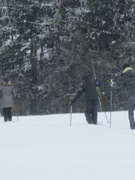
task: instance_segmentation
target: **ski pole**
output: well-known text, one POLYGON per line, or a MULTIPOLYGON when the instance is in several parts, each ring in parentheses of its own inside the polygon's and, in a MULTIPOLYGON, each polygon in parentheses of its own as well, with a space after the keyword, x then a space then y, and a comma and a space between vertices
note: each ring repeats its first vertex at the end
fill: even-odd
MULTIPOLYGON (((102 108, 102 104, 101 101, 103 101, 102 98, 101 93, 99 88, 97 89, 99 94, 98 101, 99 99, 100 108, 101 112, 103 112, 102 108)), ((106 111, 104 111, 106 120, 109 124, 109 122, 108 118, 106 112, 106 111)))
MULTIPOLYGON (((101 113, 103 111, 102 108, 102 98, 101 93, 99 88, 97 88, 98 94, 99 95, 98 98, 98 100, 101 113)), ((91 62, 94 75, 95 81, 97 79, 95 70, 93 60, 92 58, 92 62, 91 62)), ((105 111, 105 116, 108 123, 109 123, 106 113, 105 111)))
POLYGON ((16 118, 16 122, 19 121, 18 114, 16 110, 14 110, 16 118))
POLYGON ((19 121, 18 114, 17 116, 17 121, 19 121))
POLYGON ((110 87, 110 127, 111 129, 111 124, 112 112, 112 88, 113 90, 112 84, 113 80, 111 78, 110 87))
POLYGON ((71 104, 70 111, 70 127, 72 124, 72 106, 71 104))

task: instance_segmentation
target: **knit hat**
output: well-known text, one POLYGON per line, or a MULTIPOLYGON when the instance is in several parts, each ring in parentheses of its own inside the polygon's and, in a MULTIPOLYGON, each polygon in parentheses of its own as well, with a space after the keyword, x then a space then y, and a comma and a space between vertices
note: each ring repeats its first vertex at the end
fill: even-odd
POLYGON ((4 82, 8 82, 9 80, 6 78, 3 79, 4 82))
POLYGON ((88 81, 89 79, 90 78, 86 75, 84 75, 82 79, 83 79, 83 81, 87 79, 88 81))

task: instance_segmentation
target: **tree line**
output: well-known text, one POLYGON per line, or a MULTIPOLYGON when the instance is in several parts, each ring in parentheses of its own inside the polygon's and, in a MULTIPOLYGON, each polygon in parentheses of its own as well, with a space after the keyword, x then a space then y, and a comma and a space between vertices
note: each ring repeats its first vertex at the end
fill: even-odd
MULTIPOLYGON (((135 37, 134 33, 135 25, 134 11, 135 5, 134 0, 48 0, 1 0, 0 7, 0 25, 1 29, 0 34, 0 75, 1 79, 6 76, 12 81, 17 91, 16 104, 16 112, 20 115, 35 114, 65 113, 69 112, 70 100, 74 95, 81 81, 83 75, 87 74, 92 77, 99 79, 101 83, 102 107, 104 111, 109 111, 110 86, 109 88, 110 78, 116 80, 121 72, 124 63, 130 63, 134 68, 134 48, 135 44, 134 41, 135 37)), ((113 91, 113 110, 117 110, 126 109, 126 102, 124 90, 113 91)), ((83 111, 84 103, 83 98, 80 98, 80 102, 75 105, 74 110, 75 112, 79 112, 83 111)))

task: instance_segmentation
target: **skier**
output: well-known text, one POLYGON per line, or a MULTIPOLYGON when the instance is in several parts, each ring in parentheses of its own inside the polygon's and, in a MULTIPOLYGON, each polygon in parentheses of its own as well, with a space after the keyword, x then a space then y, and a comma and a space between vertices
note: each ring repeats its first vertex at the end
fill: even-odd
POLYGON ((6 78, 4 78, 2 84, 0 91, 1 97, 1 109, 3 110, 4 120, 6 123, 9 119, 9 121, 12 121, 12 114, 11 110, 14 106, 14 98, 16 95, 14 88, 12 85, 12 83, 6 78))
POLYGON ((128 97, 128 114, 130 126, 131 129, 135 129, 134 113, 135 103, 135 71, 131 68, 129 64, 125 64, 123 67, 123 71, 120 77, 117 82, 112 82, 111 85, 113 88, 117 88, 124 87, 126 89, 128 97))
POLYGON ((86 108, 85 111, 86 120, 88 124, 97 124, 97 110, 98 94, 96 89, 96 86, 100 85, 98 81, 94 81, 90 79, 87 75, 84 75, 82 79, 83 80, 82 84, 81 84, 79 89, 75 96, 72 100, 70 104, 73 105, 74 102, 77 101, 80 96, 84 93, 85 95, 86 108))

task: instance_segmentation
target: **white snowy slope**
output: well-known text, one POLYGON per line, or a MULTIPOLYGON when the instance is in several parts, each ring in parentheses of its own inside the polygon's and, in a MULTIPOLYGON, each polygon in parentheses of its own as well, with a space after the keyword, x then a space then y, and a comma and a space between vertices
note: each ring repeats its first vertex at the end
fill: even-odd
MULTIPOLYGON (((125 111, 121 112, 112 112, 112 125, 110 129, 104 113, 98 113, 98 120, 101 125, 89 125, 87 124, 83 113, 72 115, 72 125, 70 128, 70 114, 49 115, 39 116, 29 116, 13 117, 13 122, 3 122, 3 117, 0 117, 0 180, 133 180, 135 177, 135 130, 130 130, 129 125, 127 112, 125 111)), ((109 120, 109 111, 107 114, 109 120)))

